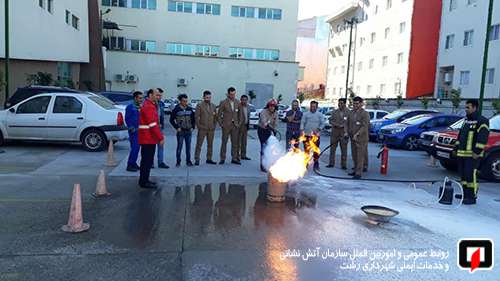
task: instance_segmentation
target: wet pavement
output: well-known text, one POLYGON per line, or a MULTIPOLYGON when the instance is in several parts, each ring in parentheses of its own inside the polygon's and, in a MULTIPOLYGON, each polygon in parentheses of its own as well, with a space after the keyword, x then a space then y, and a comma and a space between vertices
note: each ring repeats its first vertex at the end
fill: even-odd
MULTIPOLYGON (((438 185, 418 184, 416 189, 406 184, 365 182, 328 179, 312 174, 289 186, 285 203, 271 203, 266 200, 266 175, 258 171, 256 161, 246 162, 241 167, 233 165, 154 170, 154 178, 160 185, 159 190, 139 190, 136 175, 123 171, 127 150, 125 144, 117 144, 115 157, 120 164, 116 167, 104 167, 105 153, 85 153, 73 146, 7 146, 0 159, 0 280, 271 280, 498 280, 499 264, 490 272, 483 271, 471 274, 458 268, 456 264, 458 239, 469 237, 500 239, 500 190, 495 183, 481 183, 480 198, 477 206, 450 207, 435 203, 438 185), (90 223, 90 231, 78 234, 63 233, 60 229, 67 221, 73 183, 81 183, 84 221, 90 223), (359 207, 372 204, 390 207, 401 212, 389 224, 371 225, 359 207), (95 189, 99 169, 106 170, 108 190, 112 193, 112 197, 96 199, 90 195, 95 189), (423 252, 440 254, 415 257, 423 252), (395 253, 382 259, 380 253, 395 253)), ((394 151, 395 162, 388 178, 403 177, 407 172, 417 178, 425 176, 438 178, 447 173, 440 169, 425 168, 425 163, 418 164, 426 155, 394 151)), ((257 142, 250 139, 250 158, 257 159, 257 142)), ((325 174, 344 175, 340 169, 324 170, 325 174)), ((370 168, 372 176, 377 176, 377 167, 374 163, 370 168)))

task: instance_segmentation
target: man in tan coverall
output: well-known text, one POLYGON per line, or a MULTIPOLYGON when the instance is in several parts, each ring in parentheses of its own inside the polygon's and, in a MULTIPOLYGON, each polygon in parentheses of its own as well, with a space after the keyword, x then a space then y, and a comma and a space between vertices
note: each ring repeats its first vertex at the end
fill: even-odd
POLYGON ((207 138, 207 145, 206 164, 217 164, 212 159, 214 134, 217 122, 217 116, 216 105, 211 102, 211 91, 203 91, 203 101, 196 106, 195 115, 196 126, 198 129, 197 139, 195 151, 195 164, 197 167, 200 163, 200 159, 201 149, 205 138, 207 138))
POLYGON ((239 141, 239 159, 244 160, 251 160, 247 155, 247 143, 249 124, 250 113, 250 109, 248 105, 248 95, 242 95, 240 99, 240 109, 239 107, 240 115, 240 120, 239 141))
POLYGON ((363 109, 363 99, 358 96, 353 99, 353 111, 349 114, 348 119, 348 130, 349 136, 351 140, 351 145, 352 155, 354 163, 354 170, 352 173, 348 173, 355 179, 360 179, 363 171, 365 158, 367 153, 369 137, 369 127, 370 117, 368 112, 363 109))
POLYGON ((231 151, 232 159, 231 163, 241 165, 239 157, 239 132, 240 124, 239 101, 235 98, 236 94, 236 90, 232 87, 230 87, 227 92, 227 99, 223 100, 220 104, 218 110, 218 121, 222 129, 222 140, 220 152, 220 160, 219 164, 222 165, 225 163, 226 155, 227 143, 230 136, 231 139, 231 151))
POLYGON ((332 114, 330 119, 330 123, 332 126, 332 130, 330 140, 331 145, 329 163, 326 167, 329 168, 333 168, 335 165, 336 151, 338 145, 340 145, 341 155, 341 168, 345 170, 347 169, 347 151, 348 141, 347 122, 349 111, 346 106, 346 99, 341 97, 338 101, 338 108, 332 114))

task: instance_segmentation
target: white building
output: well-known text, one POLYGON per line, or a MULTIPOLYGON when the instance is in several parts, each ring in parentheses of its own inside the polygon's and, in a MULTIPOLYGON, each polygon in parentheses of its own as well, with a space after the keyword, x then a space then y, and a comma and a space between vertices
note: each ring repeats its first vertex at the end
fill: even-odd
POLYGON ((204 89, 212 91, 215 101, 223 100, 228 87, 232 86, 237 89, 238 95, 247 94, 251 91, 258 97, 253 102, 260 107, 270 98, 281 94, 285 103, 295 97, 297 80, 298 65, 295 61, 297 26, 298 0, 279 0, 275 1, 257 0, 248 1, 220 0, 194 2, 178 1, 102 0, 102 11, 110 7, 112 11, 103 18, 118 24, 121 30, 104 33, 106 43, 110 49, 106 55, 105 71, 108 89, 128 91, 135 89, 142 90, 153 87, 160 87, 166 90, 166 96, 174 97, 183 92, 194 98, 199 99, 204 89))
MULTIPOLYGON (((89 63, 89 40, 88 7, 87 1, 25 0, 21 1, 9 1, 10 37, 10 85, 9 94, 13 93, 17 87, 27 86, 27 76, 39 72, 44 72, 52 74, 52 78, 62 84, 70 82, 76 85, 79 81, 80 63, 89 63)), ((0 1, 0 14, 2 18, 0 22, 0 70, 3 74, 5 53, 5 27, 4 23, 5 1, 0 1)), ((3 104, 4 94, 0 100, 3 104)))
POLYGON ((394 98, 400 95, 405 98, 414 98, 426 95, 432 95, 434 89, 435 73, 441 7, 436 0, 366 0, 364 1, 351 1, 332 15, 328 20, 331 26, 329 48, 326 97, 330 99, 337 99, 346 95, 346 80, 348 80, 347 88, 355 94, 367 98, 394 98), (357 23, 353 27, 351 61, 348 69, 348 62, 350 27, 346 22, 353 20, 357 23))
MULTIPOLYGON (((488 1, 469 0, 465 1, 451 0, 445 0, 443 4, 437 71, 435 97, 448 98, 452 89, 460 89, 462 98, 478 98, 479 96, 482 72, 487 20, 488 1)), ((494 2, 491 32, 489 44, 489 53, 486 76, 485 98, 500 98, 500 4, 498 0, 494 2)))

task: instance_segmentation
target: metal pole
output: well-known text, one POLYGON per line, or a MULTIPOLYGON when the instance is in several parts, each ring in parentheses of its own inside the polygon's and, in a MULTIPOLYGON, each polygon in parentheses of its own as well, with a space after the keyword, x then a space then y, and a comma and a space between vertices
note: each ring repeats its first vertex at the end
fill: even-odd
POLYGON ((8 100, 9 94, 9 55, 10 57, 9 50, 9 0, 5 0, 5 90, 4 88, 5 94, 5 99, 4 104, 6 105, 8 100))
POLYGON ((348 56, 347 68, 346 83, 345 98, 348 99, 348 92, 349 81, 350 65, 351 53, 352 45, 352 41, 353 29, 354 19, 351 19, 351 21, 346 21, 350 26, 350 33, 348 56))
POLYGON ((484 95, 486 78, 487 66, 488 59, 489 45, 491 30, 492 14, 493 8, 493 4, 494 0, 489 0, 488 14, 487 23, 486 34, 484 52, 483 59, 482 74, 480 90, 479 103, 479 105, 478 112, 480 116, 482 113, 484 95))

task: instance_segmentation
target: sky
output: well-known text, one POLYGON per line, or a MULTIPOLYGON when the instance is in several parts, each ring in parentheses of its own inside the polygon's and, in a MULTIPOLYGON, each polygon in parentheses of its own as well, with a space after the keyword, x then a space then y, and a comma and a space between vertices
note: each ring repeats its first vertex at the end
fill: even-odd
POLYGON ((299 0, 299 19, 303 19, 308 18, 315 16, 321 16, 330 14, 338 8, 345 4, 348 0, 299 0))

